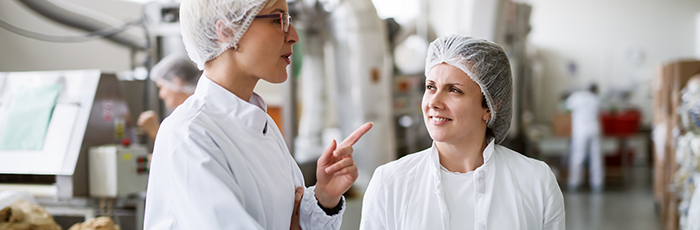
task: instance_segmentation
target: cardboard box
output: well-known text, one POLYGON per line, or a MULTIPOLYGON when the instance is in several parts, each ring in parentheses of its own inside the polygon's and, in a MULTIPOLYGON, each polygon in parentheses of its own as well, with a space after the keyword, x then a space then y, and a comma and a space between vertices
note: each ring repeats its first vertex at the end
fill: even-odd
POLYGON ((563 113, 555 112, 552 116, 552 134, 555 136, 571 137, 571 113, 563 113))
POLYGON ((653 105, 653 118, 654 124, 666 123, 668 128, 665 132, 666 143, 654 143, 663 145, 664 152, 661 155, 662 159, 655 159, 654 166, 654 196, 660 211, 660 216, 665 230, 674 230, 678 229, 679 218, 678 211, 679 200, 674 194, 669 191, 669 186, 672 180, 672 175, 677 171, 678 167, 675 161, 675 155, 676 139, 673 135, 673 129, 677 127, 680 121, 677 109, 681 102, 680 91, 686 84, 690 78, 700 72, 700 61, 696 60, 685 60, 667 64, 659 71, 652 87, 653 105))

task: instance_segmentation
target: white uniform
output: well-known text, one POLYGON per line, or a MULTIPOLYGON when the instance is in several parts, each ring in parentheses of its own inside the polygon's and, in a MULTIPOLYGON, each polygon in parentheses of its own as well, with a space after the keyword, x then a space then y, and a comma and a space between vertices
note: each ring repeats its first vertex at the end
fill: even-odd
MULTIPOLYGON (((474 206, 472 216, 464 217, 474 224, 472 226, 463 226, 457 229, 497 230, 538 229, 565 229, 565 218, 563 197, 554 175, 545 163, 525 157, 518 153, 491 142, 483 152, 484 164, 470 173, 473 177, 473 200, 474 206)), ((377 168, 364 196, 360 229, 374 230, 387 229, 454 229, 450 224, 452 218, 463 218, 464 213, 453 213, 446 202, 440 163, 437 150, 434 146, 426 150, 406 156, 377 168)))
MULTIPOLYGON (((157 136, 149 180, 145 213, 145 229, 205 229, 209 230, 224 229, 273 229, 288 230, 293 209, 295 187, 304 185, 303 175, 288 151, 281 134, 274 122, 266 113, 266 105, 260 96, 253 94, 249 104, 202 75, 194 93, 163 122, 157 136)), ((328 216, 318 207, 313 187, 306 188, 300 208, 300 224, 303 229, 339 229, 344 207, 339 214, 328 216)))
POLYGON ((573 189, 579 186, 582 180, 582 168, 586 158, 587 153, 590 153, 589 157, 590 163, 591 185, 594 190, 598 190, 602 189, 604 180, 603 163, 602 155, 600 147, 600 125, 598 117, 598 100, 595 94, 588 91, 580 91, 571 95, 566 102, 567 106, 572 112, 572 131, 571 154, 569 158, 569 173, 568 186, 573 189))

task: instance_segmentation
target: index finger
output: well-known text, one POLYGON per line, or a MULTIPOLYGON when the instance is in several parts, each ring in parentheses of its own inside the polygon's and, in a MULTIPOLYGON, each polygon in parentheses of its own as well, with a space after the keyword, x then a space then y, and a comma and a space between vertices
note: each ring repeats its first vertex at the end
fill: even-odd
POLYGON ((368 122, 361 126, 357 129, 344 140, 339 146, 348 146, 353 145, 367 132, 373 127, 373 123, 372 122, 368 122))

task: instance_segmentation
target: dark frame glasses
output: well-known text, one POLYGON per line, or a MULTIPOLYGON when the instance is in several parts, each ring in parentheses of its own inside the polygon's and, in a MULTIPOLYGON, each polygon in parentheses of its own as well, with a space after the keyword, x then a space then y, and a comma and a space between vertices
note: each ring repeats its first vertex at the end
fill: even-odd
POLYGON ((284 33, 288 33, 292 18, 291 17, 288 13, 284 12, 285 13, 278 13, 270 14, 258 15, 254 17, 255 19, 262 18, 279 18, 281 23, 281 29, 284 33))

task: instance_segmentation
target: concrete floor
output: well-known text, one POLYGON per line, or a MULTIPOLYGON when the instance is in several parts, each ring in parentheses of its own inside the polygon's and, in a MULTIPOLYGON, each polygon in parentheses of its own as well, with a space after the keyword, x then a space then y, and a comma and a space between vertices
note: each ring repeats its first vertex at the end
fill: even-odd
POLYGON ((617 229, 652 230, 662 229, 662 225, 655 210, 652 187, 652 170, 647 167, 636 167, 629 171, 624 180, 617 184, 612 184, 608 183, 607 188, 601 193, 596 194, 584 189, 579 192, 564 192, 567 220, 567 230, 586 230, 590 229, 609 230, 617 229))
MULTIPOLYGON (((606 189, 601 193, 593 193, 584 188, 576 192, 564 191, 566 211, 567 230, 589 230, 593 229, 604 230, 619 230, 623 229, 646 230, 655 230, 662 229, 660 221, 655 211, 652 188, 652 177, 651 170, 647 167, 636 167, 626 172, 625 178, 614 183, 608 183, 606 189)), ((361 205, 361 199, 348 199, 347 204, 347 210, 344 215, 342 230, 355 230, 359 228, 361 205)))

